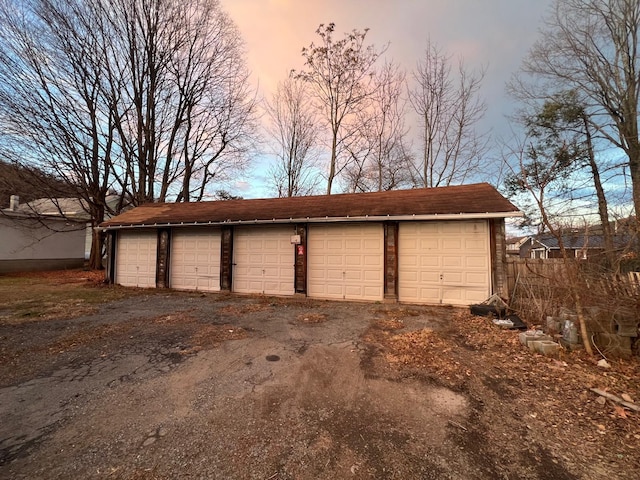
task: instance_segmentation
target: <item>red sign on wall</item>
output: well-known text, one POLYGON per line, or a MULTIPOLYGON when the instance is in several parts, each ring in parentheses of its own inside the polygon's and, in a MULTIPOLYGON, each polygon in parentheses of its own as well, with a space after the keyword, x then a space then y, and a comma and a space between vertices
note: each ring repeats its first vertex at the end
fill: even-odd
POLYGON ((304 246, 302 245, 298 245, 297 248, 297 255, 304 255, 304 246))

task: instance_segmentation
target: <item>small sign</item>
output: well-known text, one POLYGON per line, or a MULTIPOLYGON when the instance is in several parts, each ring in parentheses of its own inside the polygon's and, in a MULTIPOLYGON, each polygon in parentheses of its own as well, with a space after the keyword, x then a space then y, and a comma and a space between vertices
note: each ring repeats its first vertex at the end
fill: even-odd
POLYGON ((302 245, 298 245, 297 248, 297 255, 304 255, 304 246, 302 245))
POLYGON ((291 244, 299 245, 301 242, 301 236, 299 235, 292 235, 291 238, 291 244))

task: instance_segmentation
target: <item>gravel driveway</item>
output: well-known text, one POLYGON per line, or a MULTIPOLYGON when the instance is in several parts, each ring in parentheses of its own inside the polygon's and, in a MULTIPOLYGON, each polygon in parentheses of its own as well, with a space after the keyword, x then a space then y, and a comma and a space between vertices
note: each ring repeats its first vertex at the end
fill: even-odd
POLYGON ((582 477, 544 445, 528 442, 523 436, 527 427, 503 412, 486 413, 487 401, 502 405, 508 386, 490 384, 484 399, 468 387, 455 388, 443 378, 393 366, 372 339, 393 337, 399 332, 445 332, 456 309, 331 302, 175 292, 137 292, 132 296, 109 301, 73 318, 0 322, 3 362, 0 372, 0 477, 9 479, 98 478, 152 479, 159 478, 248 479, 388 478, 459 479, 520 478, 572 479, 582 477))

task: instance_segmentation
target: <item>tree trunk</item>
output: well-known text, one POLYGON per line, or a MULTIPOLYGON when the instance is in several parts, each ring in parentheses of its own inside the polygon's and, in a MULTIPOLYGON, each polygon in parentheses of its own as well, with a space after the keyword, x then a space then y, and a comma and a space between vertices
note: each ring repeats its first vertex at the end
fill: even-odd
POLYGON ((103 231, 96 230, 96 227, 104 221, 105 214, 105 210, 103 206, 97 206, 97 205, 90 209, 90 213, 92 218, 91 222, 92 234, 92 241, 89 262, 89 268, 93 270, 102 270, 103 268, 102 260, 103 256, 103 251, 105 239, 105 235, 103 231))
POLYGON ((640 234, 640 142, 636 141, 634 143, 633 147, 628 148, 629 165, 629 169, 632 182, 632 191, 635 214, 635 231, 640 234))
POLYGON ((337 130, 334 129, 333 134, 332 141, 332 145, 330 165, 330 169, 328 177, 327 190, 327 195, 331 195, 332 186, 335 175, 336 169, 337 151, 336 153, 337 145, 337 130))
POLYGON ((103 254, 103 250, 105 235, 103 231, 96 230, 92 224, 92 241, 89 262, 89 268, 93 270, 101 270, 104 268, 102 262, 103 254))
POLYGON ((595 157, 593 147, 592 138, 589 127, 587 115, 583 115, 582 118, 584 124, 588 154, 588 158, 597 198, 600 221, 602 226, 605 252, 607 267, 612 268, 615 264, 615 256, 612 232, 608 214, 608 208, 607 201, 601 180, 597 163, 595 157))

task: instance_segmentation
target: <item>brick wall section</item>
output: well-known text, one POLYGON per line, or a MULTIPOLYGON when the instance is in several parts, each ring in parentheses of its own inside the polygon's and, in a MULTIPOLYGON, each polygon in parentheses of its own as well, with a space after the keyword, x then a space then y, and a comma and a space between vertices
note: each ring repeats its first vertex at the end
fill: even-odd
POLYGON ((397 286, 398 276, 398 222, 386 222, 384 226, 384 296, 385 300, 398 300, 397 286))
POLYGON ((169 288, 169 266, 170 244, 170 230, 166 229, 160 229, 158 232, 157 253, 156 270, 156 288, 169 288))
POLYGON ((220 288, 224 291, 230 291, 232 287, 233 252, 233 232, 232 227, 222 227, 221 234, 221 248, 220 271, 220 288))
POLYGON ((493 292, 508 300, 509 295, 507 278, 506 251, 505 223, 504 219, 490 219, 491 243, 492 273, 492 280, 493 292))
POLYGON ((114 284, 115 280, 115 261, 116 243, 116 239, 117 231, 110 231, 106 233, 105 242, 107 255, 107 259, 105 273, 105 279, 108 284, 114 284))
POLYGON ((301 225, 296 225, 295 231, 297 235, 300 235, 301 244, 295 246, 295 293, 302 294, 306 294, 307 274, 307 227, 306 223, 301 225), (300 246, 303 249, 300 251, 300 246))

